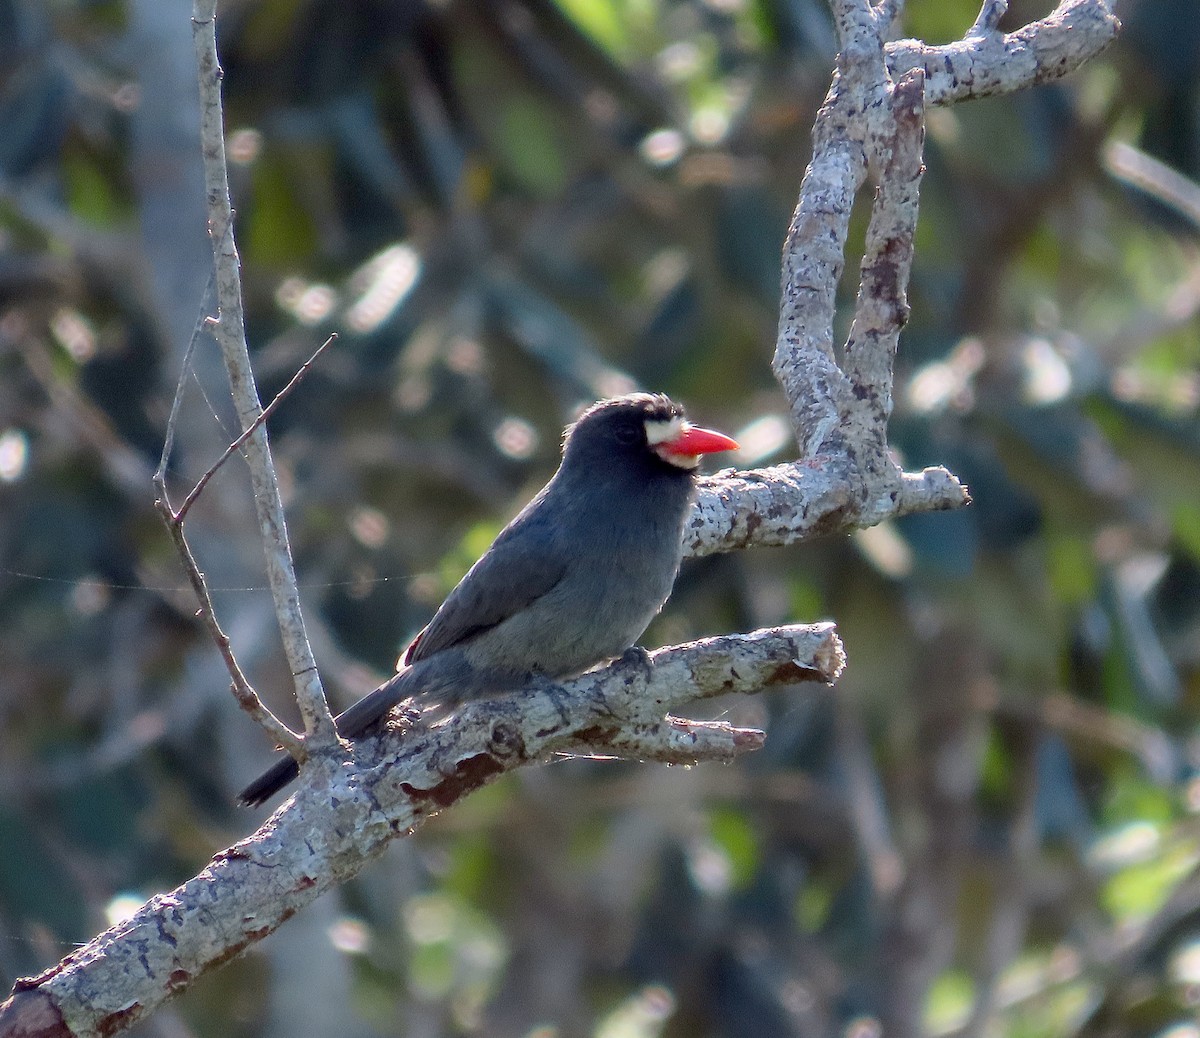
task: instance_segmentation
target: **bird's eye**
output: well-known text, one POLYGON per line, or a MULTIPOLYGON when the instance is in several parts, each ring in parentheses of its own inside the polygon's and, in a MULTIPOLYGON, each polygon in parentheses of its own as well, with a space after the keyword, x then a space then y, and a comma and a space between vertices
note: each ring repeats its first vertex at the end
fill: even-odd
POLYGON ((618 443, 627 446, 635 444, 639 439, 641 435, 640 430, 629 426, 620 426, 615 431, 615 437, 618 443))

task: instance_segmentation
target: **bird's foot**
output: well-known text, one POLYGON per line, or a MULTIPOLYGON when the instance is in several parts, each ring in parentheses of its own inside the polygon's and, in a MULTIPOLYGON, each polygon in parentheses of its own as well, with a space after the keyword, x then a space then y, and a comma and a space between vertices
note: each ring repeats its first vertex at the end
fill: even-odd
MULTIPOLYGON (((650 653, 642 646, 634 645, 627 649, 618 660, 621 666, 633 672, 631 678, 644 686, 648 681, 653 669, 650 653)), ((627 678, 627 684, 632 680, 627 678)))
POLYGON ((640 710, 645 691, 649 683, 654 667, 650 654, 645 648, 636 645, 627 649, 612 666, 621 679, 622 689, 615 701, 611 701, 609 696, 601 692, 598 701, 598 709, 604 714, 611 717, 628 716, 629 710, 616 707, 615 702, 623 701, 627 704, 638 704, 634 710, 640 710))

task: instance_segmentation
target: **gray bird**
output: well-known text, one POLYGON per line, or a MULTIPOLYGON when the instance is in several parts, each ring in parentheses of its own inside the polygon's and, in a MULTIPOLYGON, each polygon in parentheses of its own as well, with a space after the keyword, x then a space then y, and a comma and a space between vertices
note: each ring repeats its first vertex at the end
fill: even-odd
MULTIPOLYGON (((695 477, 701 454, 737 449, 737 443, 725 435, 690 425, 681 407, 664 396, 638 393, 602 401, 588 408, 565 432, 562 461, 555 475, 495 539, 408 648, 399 674, 336 717, 339 734, 352 740, 378 728, 394 705, 411 696, 442 708, 522 687, 536 676, 557 679, 575 675, 630 648, 666 602, 681 564, 683 529, 695 492, 695 477)), ((239 800, 245 805, 259 805, 297 776, 297 762, 287 756, 240 793, 239 800)))

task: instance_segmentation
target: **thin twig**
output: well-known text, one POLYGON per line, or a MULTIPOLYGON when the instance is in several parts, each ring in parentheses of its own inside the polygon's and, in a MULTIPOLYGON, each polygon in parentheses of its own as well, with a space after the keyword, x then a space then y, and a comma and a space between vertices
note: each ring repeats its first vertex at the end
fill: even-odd
MULTIPOLYGON (((156 486, 160 479, 164 479, 170 456, 173 451, 174 440, 188 374, 191 369, 192 361, 201 331, 215 323, 215 319, 202 311, 201 316, 197 319, 183 357, 181 369, 168 419, 160 462, 155 474, 156 486)), ((203 296, 202 307, 213 291, 214 273, 210 270, 209 278, 203 296)))
POLYGON ((220 625, 203 575, 188 544, 181 519, 173 510, 168 499, 164 473, 160 472, 153 477, 158 494, 155 506, 164 519, 200 606, 197 616, 208 630, 222 657, 231 676, 231 689, 240 706, 258 722, 272 739, 298 761, 303 761, 307 755, 305 740, 292 731, 267 708, 244 675, 233 653, 229 639, 220 625))
POLYGON ((1196 228, 1200 228, 1200 184, 1142 150, 1126 142, 1116 141, 1106 147, 1103 154, 1104 165, 1111 175, 1122 182, 1143 192, 1187 219, 1196 228))
POLYGON ((231 675, 231 688, 240 705, 265 729, 270 737, 299 761, 307 756, 302 739, 275 716, 262 702, 244 675, 233 653, 229 639, 218 621, 205 578, 197 563, 184 533, 183 524, 188 512, 215 473, 270 416, 308 373, 319 356, 336 338, 336 333, 330 335, 299 369, 249 427, 226 450, 221 457, 201 477, 178 510, 171 505, 166 484, 166 472, 182 391, 199 331, 207 322, 200 321, 185 354, 182 373, 169 421, 163 454, 153 480, 157 493, 156 508, 164 518, 200 605, 198 615, 207 628, 231 675))
POLYGON ((338 337, 336 332, 331 334, 322 344, 301 366, 286 385, 281 389, 270 403, 241 435, 230 444, 220 458, 202 475, 175 514, 175 521, 181 523, 210 480, 219 469, 274 412, 282 402, 296 387, 308 373, 320 355, 338 337))

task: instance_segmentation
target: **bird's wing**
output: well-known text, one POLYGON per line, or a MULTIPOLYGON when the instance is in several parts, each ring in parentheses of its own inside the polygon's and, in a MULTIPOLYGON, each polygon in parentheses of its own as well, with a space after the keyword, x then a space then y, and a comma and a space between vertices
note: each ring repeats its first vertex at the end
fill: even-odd
POLYGON ((555 548, 553 534, 532 516, 523 515, 505 530, 452 591, 429 623, 416 637, 405 654, 405 663, 412 664, 496 626, 549 592, 565 576, 567 559, 555 548))

